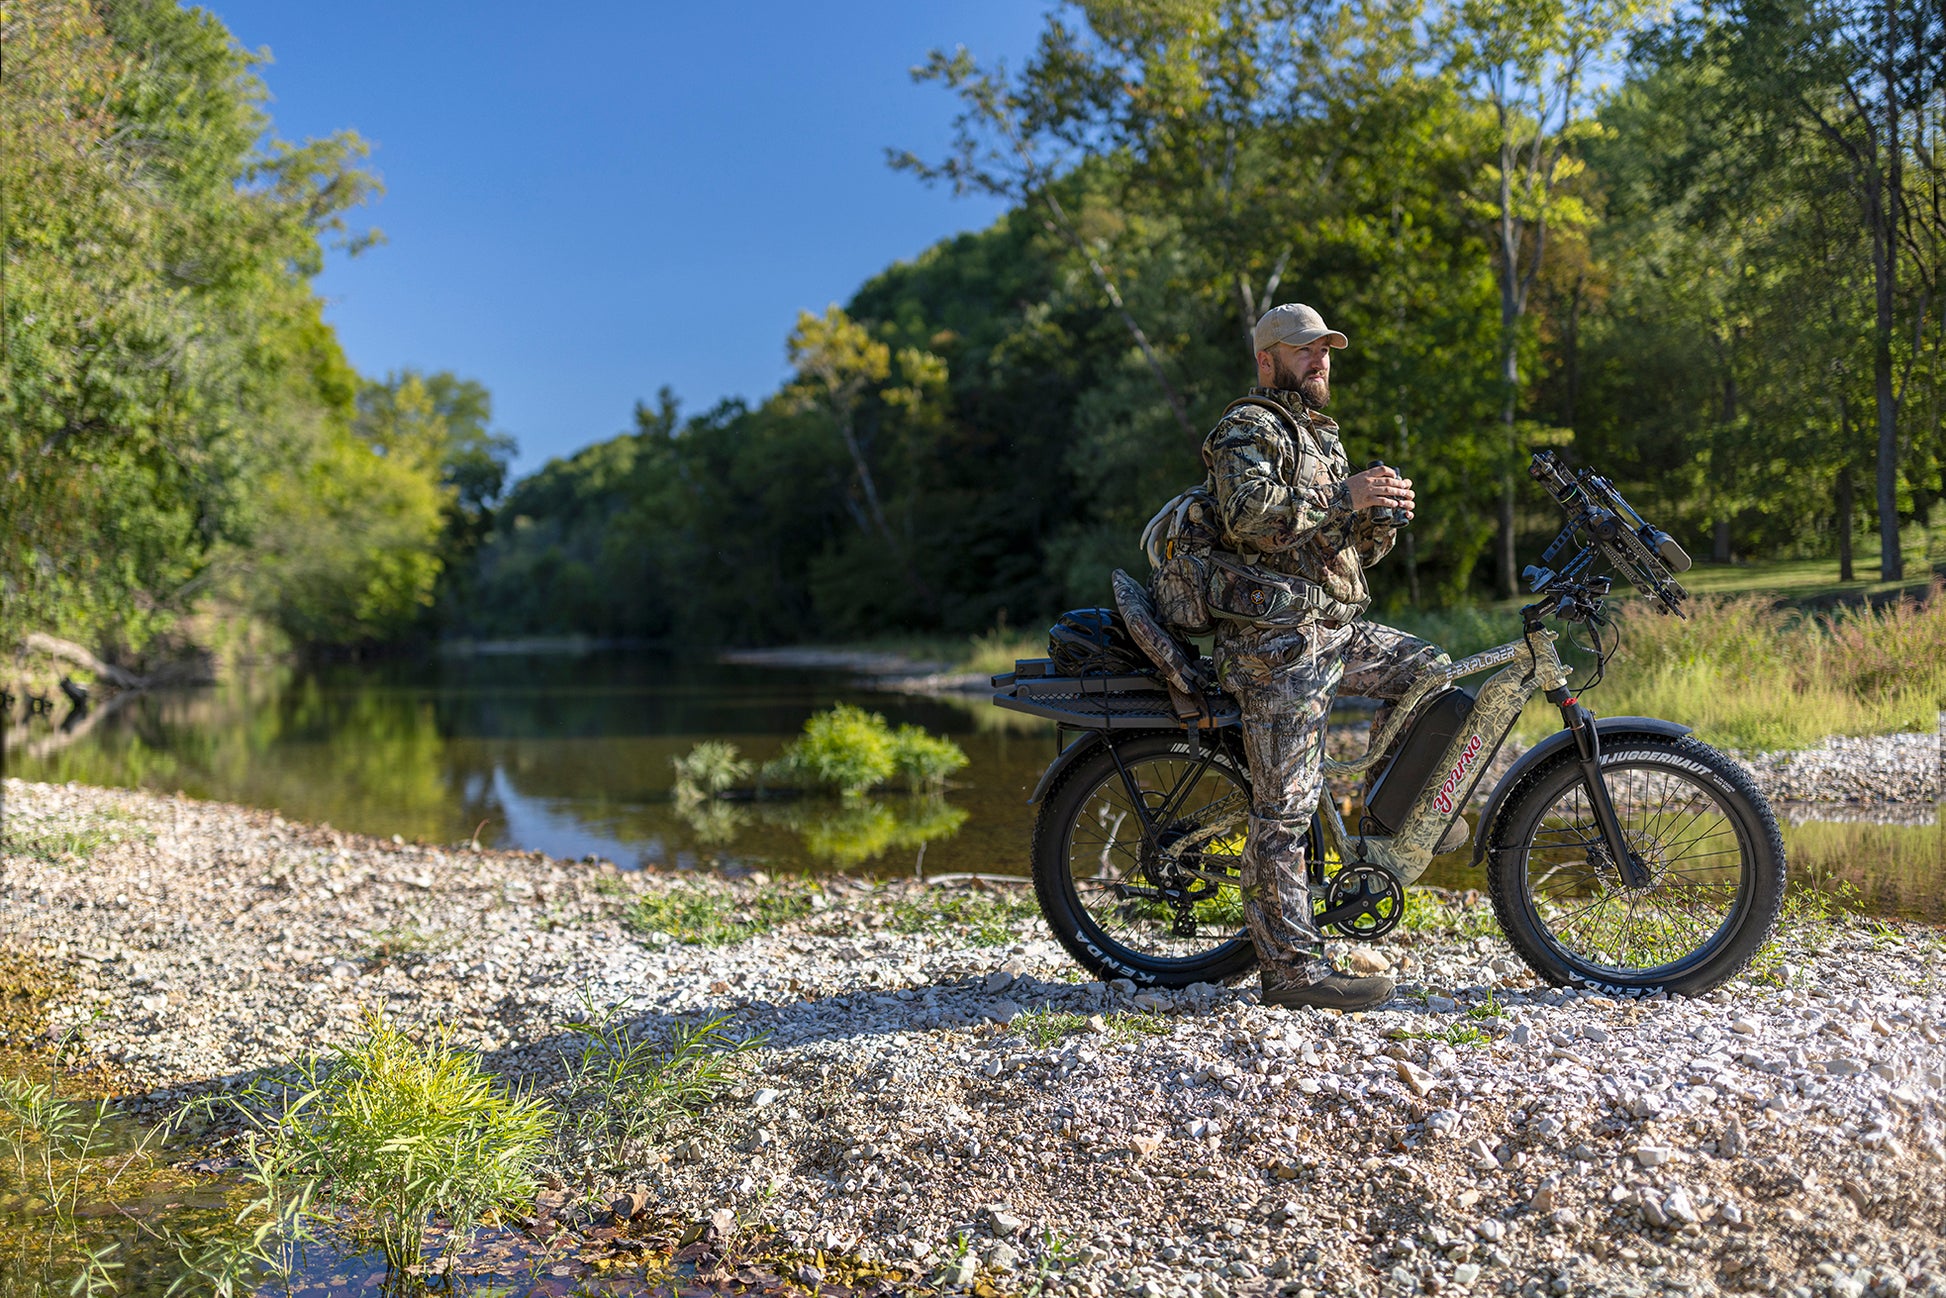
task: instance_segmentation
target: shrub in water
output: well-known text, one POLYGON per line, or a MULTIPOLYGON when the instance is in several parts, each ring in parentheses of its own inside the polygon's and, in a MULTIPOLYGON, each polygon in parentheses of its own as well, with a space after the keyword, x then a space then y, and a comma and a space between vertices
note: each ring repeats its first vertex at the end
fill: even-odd
POLYGON ((786 783, 802 783, 831 789, 847 797, 857 797, 871 789, 899 780, 915 792, 940 787, 947 775, 967 765, 966 755, 949 740, 933 736, 916 726, 903 726, 894 734, 882 715, 841 703, 806 720, 801 737, 790 744, 779 758, 764 767, 765 777, 786 783))
POLYGON ((753 773, 754 767, 750 762, 740 759, 736 745, 723 741, 704 741, 694 746, 688 754, 670 760, 676 776, 672 792, 678 803, 691 804, 720 796, 753 773))
POLYGON ((324 1065, 314 1060, 300 1064, 298 1085, 286 1096, 275 1121, 262 1121, 256 1153, 260 1183, 305 1202, 365 1210, 389 1263, 397 1270, 419 1262, 425 1227, 435 1215, 450 1221, 449 1249, 459 1247, 486 1212, 529 1202, 537 1189, 530 1168, 550 1137, 550 1110, 540 1099, 508 1094, 481 1070, 478 1055, 453 1049, 447 1029, 422 1046, 374 1016, 362 1037, 324 1065))
POLYGON ((846 796, 856 796, 891 779, 894 773, 893 738, 882 716, 850 705, 840 704, 826 712, 815 714, 805 722, 802 735, 789 746, 783 759, 792 775, 805 782, 832 789, 846 796))
POLYGON ((969 761, 962 750, 950 740, 931 735, 915 725, 903 725, 893 738, 893 762, 896 773, 913 793, 936 790, 943 786, 947 776, 965 767, 969 761))

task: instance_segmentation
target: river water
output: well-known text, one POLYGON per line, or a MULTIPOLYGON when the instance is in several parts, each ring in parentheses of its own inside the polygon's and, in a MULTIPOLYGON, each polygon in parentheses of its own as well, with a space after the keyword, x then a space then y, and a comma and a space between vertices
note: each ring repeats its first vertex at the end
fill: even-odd
MULTIPOLYGON (((639 651, 490 654, 264 671, 212 688, 137 696, 72 739, 45 722, 7 753, 7 774, 33 780, 137 787, 272 808, 294 819, 404 839, 534 850, 569 859, 595 855, 628 866, 741 866, 773 870, 1026 874, 1032 818, 1028 795, 1056 750, 1053 725, 992 707, 985 695, 901 696, 861 688, 849 674, 697 662, 639 651), (812 800, 724 802, 689 810, 670 799, 671 761, 704 739, 729 740, 754 762, 775 756, 810 714, 842 700, 952 737, 971 758, 943 799, 884 797, 849 806, 812 800)), ((1783 820, 1795 876, 1839 886, 1869 912, 1946 921, 1946 833, 1931 809, 1907 809, 1906 823, 1823 822, 1815 808, 1797 807, 1783 820)), ((1437 863, 1425 882, 1466 889, 1482 882, 1463 854, 1437 863)))

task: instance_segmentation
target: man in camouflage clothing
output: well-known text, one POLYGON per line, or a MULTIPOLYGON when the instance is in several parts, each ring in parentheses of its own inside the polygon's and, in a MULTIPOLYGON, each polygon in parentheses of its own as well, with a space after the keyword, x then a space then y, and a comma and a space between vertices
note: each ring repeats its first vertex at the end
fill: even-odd
POLYGON ((1383 700, 1396 700, 1427 666, 1447 659, 1433 644, 1361 618, 1370 599, 1363 571, 1390 551, 1397 529, 1371 512, 1392 509, 1408 520, 1415 503, 1411 483, 1387 466, 1352 474, 1334 422, 1321 413, 1329 399, 1330 348, 1348 345, 1312 308, 1291 303, 1266 312, 1253 332, 1260 386, 1230 408, 1203 445, 1221 521, 1220 546, 1242 561, 1229 571, 1234 590, 1212 583, 1211 608, 1218 613, 1214 654, 1220 682, 1238 698, 1254 795, 1241 868, 1245 921, 1261 959, 1265 1003, 1363 1009, 1390 998, 1393 980, 1336 973, 1326 961, 1307 890, 1304 837, 1322 791, 1321 762, 1327 715, 1339 689, 1383 700), (1266 619, 1248 618, 1253 607, 1274 610, 1266 619))

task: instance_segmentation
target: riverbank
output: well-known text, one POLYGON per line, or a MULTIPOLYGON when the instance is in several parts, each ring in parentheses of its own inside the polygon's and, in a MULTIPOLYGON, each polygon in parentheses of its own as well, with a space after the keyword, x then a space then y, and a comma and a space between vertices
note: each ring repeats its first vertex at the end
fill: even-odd
MULTIPOLYGON (((833 647, 794 646, 777 648, 723 651, 717 661, 735 665, 851 673, 864 687, 902 693, 927 694, 988 691, 992 672, 968 670, 954 660, 916 656, 899 651, 833 647)), ((1010 664, 997 670, 1012 670, 1010 664)))
POLYGON ((672 1219, 763 1241, 773 1269, 808 1266, 913 1292, 969 1288, 1156 1295, 1430 1291, 1652 1293, 1682 1291, 1942 1291, 1946 1005, 1938 929, 1837 920, 1800 923, 1766 960, 1766 971, 1697 1001, 1624 1003, 1537 987, 1498 937, 1478 900, 1461 898, 1364 955, 1393 965, 1402 994, 1382 1011, 1354 1017, 1263 1009, 1246 987, 1159 993, 1082 981, 1020 896, 835 879, 812 885, 619 871, 605 865, 357 837, 243 808, 106 790, 6 783, 7 815, 18 844, 0 881, 0 919, 13 944, 70 980, 50 1008, 49 1032, 72 1030, 146 1113, 348 1039, 372 1009, 415 1031, 445 1022, 503 1078, 551 1093, 576 1042, 567 1024, 613 1006, 647 1032, 727 1014, 737 1034, 766 1034, 734 1089, 622 1167, 553 1156, 541 1219, 570 1228, 581 1256, 625 1256, 672 1219), (631 914, 743 913, 790 890, 800 910, 743 941, 708 948, 629 925, 631 914))

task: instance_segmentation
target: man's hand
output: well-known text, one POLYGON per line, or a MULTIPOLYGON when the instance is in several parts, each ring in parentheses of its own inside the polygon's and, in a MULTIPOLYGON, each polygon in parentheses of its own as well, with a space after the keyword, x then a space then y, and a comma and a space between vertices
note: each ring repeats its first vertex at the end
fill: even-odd
POLYGON ((1410 517, 1414 511, 1415 498, 1411 481, 1402 477, 1391 466, 1379 466, 1351 476, 1348 480, 1350 502, 1355 509, 1389 508, 1401 510, 1410 517))

